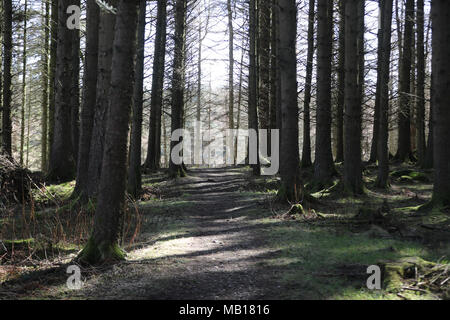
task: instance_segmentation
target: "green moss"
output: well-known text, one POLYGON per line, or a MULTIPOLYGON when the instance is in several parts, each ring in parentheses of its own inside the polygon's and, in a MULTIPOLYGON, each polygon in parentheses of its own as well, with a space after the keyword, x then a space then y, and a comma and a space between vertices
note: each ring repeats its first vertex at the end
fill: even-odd
POLYGON ((92 237, 88 241, 86 245, 77 257, 77 261, 82 264, 93 265, 98 265, 108 263, 114 263, 125 259, 125 252, 115 243, 104 242, 99 244, 96 243, 92 237))
POLYGON ((413 180, 423 182, 430 182, 430 180, 428 176, 425 173, 419 172, 414 171, 409 174, 409 178, 410 176, 413 180))
POLYGON ((402 287, 404 280, 406 279, 415 278, 415 268, 419 271, 423 271, 428 268, 435 266, 435 263, 427 261, 419 257, 408 257, 400 259, 399 261, 381 264, 383 267, 383 284, 387 292, 398 292, 402 287))
POLYGON ((430 178, 425 173, 417 171, 415 171, 411 169, 405 169, 401 170, 395 171, 391 173, 391 177, 397 178, 400 182, 407 182, 405 183, 417 181, 418 182, 428 183, 430 182, 430 178))

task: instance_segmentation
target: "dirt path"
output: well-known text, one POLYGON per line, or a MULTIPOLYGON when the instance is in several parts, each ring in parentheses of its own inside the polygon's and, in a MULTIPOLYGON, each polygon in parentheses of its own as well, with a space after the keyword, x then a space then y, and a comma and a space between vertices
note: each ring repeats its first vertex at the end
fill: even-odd
MULTIPOLYGON (((259 261, 272 253, 264 245, 264 227, 253 223, 251 212, 263 211, 264 197, 238 191, 247 178, 246 173, 237 169, 204 169, 190 171, 189 177, 166 183, 163 187, 168 198, 176 198, 183 194, 183 200, 191 203, 183 209, 183 234, 150 241, 151 244, 130 252, 127 262, 116 266, 99 277, 87 282, 84 289, 74 292, 75 296, 88 296, 92 298, 169 299, 250 299, 275 298, 278 285, 270 271, 259 266, 259 261)), ((145 236, 140 241, 146 241, 145 236)))

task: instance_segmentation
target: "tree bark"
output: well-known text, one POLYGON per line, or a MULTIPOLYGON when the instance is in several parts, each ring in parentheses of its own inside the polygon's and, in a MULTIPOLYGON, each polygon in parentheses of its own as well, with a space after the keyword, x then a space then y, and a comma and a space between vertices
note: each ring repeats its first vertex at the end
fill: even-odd
MULTIPOLYGON (((94 121, 89 156, 89 166, 88 173, 89 177, 88 186, 88 196, 95 197, 97 193, 102 170, 102 164, 108 109, 108 96, 110 88, 111 78, 111 71, 113 48, 115 22, 116 18, 115 14, 101 10, 100 12, 98 65, 97 82, 97 91, 94 115, 94 121)), ((111 6, 116 7, 117 3, 116 0, 108 0, 111 6)))
POLYGON ((73 83, 72 76, 72 68, 71 63, 73 31, 69 30, 66 25, 69 15, 66 11, 68 7, 72 4, 72 0, 58 0, 58 35, 56 75, 55 90, 56 90, 55 107, 55 118, 53 138, 49 166, 48 180, 53 181, 67 181, 73 179, 75 175, 75 162, 73 152, 71 128, 71 88, 73 83))
POLYGON ((361 48, 364 44, 361 40, 360 33, 362 32, 360 23, 361 13, 360 6, 364 5, 364 1, 360 0, 354 1, 350 0, 346 0, 345 45, 345 100, 344 123, 344 174, 343 176, 344 190, 352 194, 361 194, 363 191, 361 153, 361 136, 362 94, 361 87, 363 84, 360 77, 362 72, 360 61, 364 57, 361 57, 361 48))
POLYGON ((12 55, 12 0, 5 0, 3 3, 3 17, 4 23, 3 46, 3 83, 2 128, 2 142, 3 152, 12 157, 12 132, 11 109, 11 83, 12 77, 11 73, 12 55))
POLYGON ((412 46, 414 6, 414 0, 406 0, 406 11, 404 33, 404 40, 401 58, 399 92, 400 90, 398 122, 398 149, 396 157, 398 160, 404 162, 411 156, 411 133, 410 129, 411 125, 411 100, 410 96, 411 92, 411 76, 412 54, 411 46, 412 46))
MULTIPOLYGON (((185 51, 186 31, 186 2, 181 0, 176 0, 175 7, 175 36, 174 38, 175 42, 173 66, 172 89, 171 132, 174 132, 175 130, 183 128, 183 118, 184 96, 185 51)), ((173 148, 180 142, 176 141, 171 141, 170 146, 170 152, 169 175, 172 177, 184 177, 186 174, 183 168, 182 164, 177 164, 173 162, 172 155, 173 148)))
POLYGON ((424 33, 424 0, 417 0, 417 84, 416 107, 416 125, 417 129, 416 133, 417 155, 419 165, 423 166, 425 159, 426 146, 425 133, 425 56, 424 33))
POLYGON ((126 182, 126 166, 128 126, 133 95, 134 69, 134 59, 136 47, 136 34, 138 15, 138 8, 139 0, 121 0, 118 8, 112 65, 111 84, 109 92, 109 113, 105 139, 105 144, 102 171, 108 173, 101 176, 98 201, 94 222, 94 227, 91 237, 79 256, 80 262, 92 264, 121 260, 125 256, 118 246, 118 240, 120 221, 124 207, 126 182))
POLYGON ((345 80, 345 0, 339 0, 339 14, 340 18, 339 25, 339 40, 338 63, 338 90, 336 122, 336 162, 342 162, 344 159, 344 125, 343 121, 344 113, 344 102, 345 80))
MULTIPOLYGON (((234 56, 234 36, 233 19, 232 2, 231 0, 227 0, 228 27, 229 39, 229 48, 228 56, 229 60, 228 77, 228 128, 233 130, 234 126, 234 63, 235 65, 234 56)), ((234 153, 232 150, 228 150, 228 156, 230 159, 234 159, 234 153)), ((229 142, 229 146, 231 147, 235 139, 231 137, 229 142)), ((270 24, 270 20, 268 23, 270 24)), ((200 98, 199 101, 200 104, 200 98)))
POLYGON ((160 168, 161 132, 161 120, 163 100, 163 91, 166 47, 166 32, 167 10, 167 0, 160 0, 157 5, 157 17, 155 41, 155 45, 153 67, 151 101, 150 112, 150 124, 148 146, 147 157, 144 165, 151 170, 156 170, 160 168))
POLYGON ((41 172, 46 172, 47 168, 48 154, 47 152, 48 148, 47 140, 48 132, 48 125, 49 83, 49 60, 50 20, 50 5, 49 0, 44 0, 42 5, 45 11, 43 22, 44 26, 44 38, 43 51, 41 60, 42 68, 42 93, 41 110, 42 114, 41 123, 41 172))
POLYGON ((98 61, 99 57, 99 16, 100 12, 95 0, 87 0, 87 18, 85 66, 83 85, 83 95, 81 113, 80 135, 78 153, 76 185, 74 191, 74 196, 81 196, 85 201, 88 196, 88 185, 89 177, 88 173, 89 165, 89 156, 91 144, 92 132, 94 117, 94 107, 96 102, 98 61))
POLYGON ((29 1, 25 0, 24 5, 24 13, 23 36, 23 40, 22 63, 22 88, 21 86, 22 91, 21 118, 21 123, 20 146, 20 158, 19 162, 22 167, 24 164, 24 154, 25 132, 25 121, 26 123, 25 114, 25 109, 27 105, 27 88, 26 84, 27 62, 27 30, 28 32, 27 26, 28 16, 27 18, 28 12, 28 2, 29 1))
POLYGON ((315 156, 315 168, 314 177, 318 187, 321 188, 331 183, 331 179, 335 172, 331 143, 331 71, 332 49, 332 24, 333 10, 332 1, 328 0, 318 0, 317 17, 318 15, 318 26, 317 63, 317 90, 316 133, 315 156))
POLYGON ((310 0, 309 4, 308 25, 308 41, 307 58, 304 100, 303 123, 303 143, 302 158, 301 162, 302 168, 312 167, 311 152, 311 132, 310 109, 311 102, 312 80, 313 65, 314 51, 314 33, 315 11, 315 0, 310 0))
POLYGON ((433 73, 434 80, 433 111, 434 175, 434 184, 432 200, 435 207, 450 205, 450 122, 450 63, 449 59, 450 55, 450 28, 447 27, 450 20, 450 2, 443 0, 433 0, 432 5, 433 33, 433 63, 436 69, 433 73))
POLYGON ((300 173, 299 149, 298 142, 299 137, 298 118, 297 84, 296 45, 296 33, 297 27, 296 16, 297 12, 295 0, 279 0, 279 27, 280 45, 279 49, 281 88, 282 137, 280 154, 283 155, 280 160, 281 187, 278 194, 281 199, 297 203, 302 201, 304 196, 300 173))
MULTIPOLYGON (((74 29, 71 33, 72 33, 72 42, 71 65, 71 78, 72 82, 70 91, 71 99, 71 121, 72 141, 73 151, 75 162, 77 162, 79 145, 80 117, 80 90, 79 86, 80 74, 80 32, 78 29, 74 29)), ((72 4, 80 7, 80 0, 73 0, 72 4)))
POLYGON ((55 89, 56 83, 56 74, 57 52, 58 23, 58 4, 57 0, 48 0, 52 2, 51 3, 50 39, 50 50, 49 73, 49 99, 48 132, 48 150, 47 152, 48 156, 47 171, 49 167, 50 157, 52 149, 52 145, 54 133, 55 115, 55 109, 56 93, 55 89))
POLYGON ((259 0, 258 17, 259 17, 258 24, 259 29, 258 32, 258 43, 259 45, 257 49, 258 59, 258 97, 259 101, 258 105, 259 117, 259 127, 262 129, 269 129, 270 107, 270 0, 259 0))
MULTIPOLYGON (((249 42, 250 40, 249 49, 249 67, 248 90, 248 128, 256 131, 257 154, 258 156, 259 152, 258 115, 257 80, 257 19, 256 0, 249 0, 249 42)), ((251 164, 253 176, 259 176, 261 172, 259 158, 257 155, 256 159, 256 164, 251 164)))
POLYGON ((132 124, 130 144, 130 155, 128 173, 128 183, 127 190, 130 195, 136 198, 141 190, 142 186, 141 161, 141 150, 143 107, 144 65, 145 53, 145 40, 146 18, 146 0, 140 0, 139 3, 138 38, 137 46, 138 45, 136 58, 134 91, 133 95, 132 124))
POLYGON ((387 188, 389 184, 389 148, 388 144, 389 126, 389 83, 391 44, 392 20, 393 0, 382 0, 380 3, 380 12, 381 16, 380 20, 379 33, 381 34, 382 44, 379 48, 381 50, 379 53, 378 67, 379 89, 379 112, 378 149, 378 153, 377 157, 378 161, 378 174, 376 183, 377 187, 383 188, 387 188))

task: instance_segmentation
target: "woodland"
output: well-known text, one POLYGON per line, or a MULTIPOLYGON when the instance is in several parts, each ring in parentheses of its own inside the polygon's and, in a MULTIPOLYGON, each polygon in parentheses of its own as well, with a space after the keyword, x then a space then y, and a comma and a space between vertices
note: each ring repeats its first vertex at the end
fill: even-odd
POLYGON ((450 300, 450 0, 1 0, 0 13, 0 300, 36 299, 261 300, 450 300), (194 135, 194 151, 184 147, 191 137, 176 135, 181 130, 194 135), (370 270, 380 270, 379 278, 372 278, 370 270), (277 174, 268 174, 268 168, 278 168, 277 174))

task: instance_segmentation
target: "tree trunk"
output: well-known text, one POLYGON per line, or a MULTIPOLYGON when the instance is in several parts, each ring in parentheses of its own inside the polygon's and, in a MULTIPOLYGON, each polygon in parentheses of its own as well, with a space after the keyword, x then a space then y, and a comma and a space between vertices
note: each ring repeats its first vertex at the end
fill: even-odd
POLYGON ((161 120, 163 100, 163 91, 166 47, 166 32, 167 10, 167 0, 160 0, 157 5, 157 18, 153 67, 151 101, 150 112, 150 124, 147 157, 144 165, 151 170, 156 170, 160 168, 161 132, 161 120))
POLYGON ((296 33, 297 27, 296 16, 297 12, 295 0, 279 0, 280 16, 279 25, 280 45, 279 49, 281 88, 282 135, 280 154, 284 155, 280 159, 281 186, 279 192, 279 197, 284 200, 300 203, 303 199, 303 185, 301 181, 300 172, 299 150, 298 141, 299 137, 298 118, 297 86, 296 41, 296 33))
MULTIPOLYGON (((227 0, 228 25, 229 41, 229 48, 228 56, 229 60, 228 79, 228 115, 228 128, 233 130, 234 126, 234 36, 233 19, 232 2, 231 0, 227 0)), ((235 159, 234 152, 230 149, 231 150, 227 150, 229 159, 235 159)), ((232 148, 234 137, 232 136, 230 140, 228 145, 232 148)), ((270 21, 267 22, 270 24, 270 21)))
POLYGON ((416 125, 417 129, 416 134, 417 153, 418 165, 423 166, 425 159, 426 146, 425 133, 425 56, 424 33, 424 0, 417 0, 417 85, 416 108, 416 125))
POLYGON ((362 94, 361 87, 363 84, 360 78, 362 71, 360 61, 364 57, 361 57, 361 48, 364 44, 361 40, 360 33, 362 32, 360 23, 361 13, 360 7, 364 5, 364 0, 357 0, 357 3, 350 0, 346 0, 345 45, 345 100, 344 123, 344 174, 343 176, 344 190, 352 194, 361 194, 363 191, 361 153, 361 134, 362 94))
POLYGON ((71 64, 73 31, 68 29, 66 24, 69 16, 66 11, 68 7, 72 4, 72 0, 58 0, 58 34, 57 59, 55 88, 56 92, 55 107, 55 119, 52 146, 50 157, 48 179, 51 181, 67 181, 73 179, 75 175, 75 162, 73 152, 71 129, 71 87, 73 83, 72 78, 72 68, 71 64))
POLYGON ((339 14, 340 18, 339 25, 339 40, 338 63, 338 90, 336 122, 336 157, 335 162, 342 162, 344 159, 344 125, 343 121, 344 113, 344 102, 345 80, 345 0, 339 0, 339 14))
POLYGON ((128 193, 134 197, 137 197, 142 188, 141 167, 141 150, 143 107, 144 66, 145 52, 146 8, 146 0, 140 0, 139 7, 138 34, 138 47, 135 68, 135 78, 133 98, 132 123, 130 146, 130 156, 128 172, 128 193))
MULTIPOLYGON (((71 74, 71 78, 72 82, 71 87, 71 122, 72 140, 73 152, 75 160, 77 163, 79 142, 80 121, 79 117, 80 101, 80 91, 79 87, 80 71, 80 32, 78 29, 74 29, 71 33, 72 33, 72 44, 71 65, 72 69, 71 74)), ((80 0, 73 0, 71 3, 77 6, 80 6, 80 0)))
POLYGON ((49 99, 48 132, 48 138, 47 142, 48 146, 48 150, 47 152, 48 156, 47 171, 49 167, 50 157, 52 149, 52 145, 54 133, 55 117, 55 112, 56 92, 55 88, 56 84, 56 75, 57 53, 58 22, 58 4, 57 0, 48 0, 52 2, 51 3, 50 41, 50 50, 49 73, 49 99))
POLYGON ((3 83, 2 128, 2 144, 3 152, 12 157, 12 132, 11 109, 11 81, 12 45, 12 0, 5 0, 3 3, 3 19, 4 23, 3 46, 3 83))
POLYGON ((311 133, 310 112, 312 80, 313 65, 314 51, 314 33, 315 11, 315 0, 310 0, 309 5, 308 32, 308 44, 305 86, 304 101, 303 124, 303 139, 302 162, 301 161, 302 168, 306 168, 312 166, 311 153, 311 133))
POLYGON ((381 35, 382 43, 379 47, 380 51, 378 55, 379 57, 378 63, 379 93, 379 108, 378 153, 377 157, 379 166, 378 167, 378 174, 376 183, 377 187, 383 188, 387 188, 389 184, 389 148, 388 144, 389 126, 389 83, 391 44, 392 20, 393 0, 382 0, 380 3, 380 21, 379 32, 381 35))
POLYGON ((50 34, 49 32, 50 24, 50 5, 49 0, 44 0, 42 5, 45 11, 43 22, 44 26, 44 38, 43 51, 41 60, 42 66, 42 93, 41 110, 42 114, 41 123, 41 172, 46 172, 47 168, 48 153, 47 152, 48 146, 47 142, 48 128, 48 107, 49 99, 48 95, 49 91, 49 43, 50 34))
POLYGON ((449 103, 450 99, 450 63, 449 59, 450 55, 450 28, 447 27, 450 20, 450 2, 443 0, 433 0, 432 5, 433 33, 433 63, 436 69, 433 73, 434 80, 433 111, 434 173, 434 186, 432 200, 435 207, 443 206, 445 207, 450 205, 450 122, 450 107, 449 103))
POLYGON ((370 154, 369 163, 375 163, 378 159, 378 141, 380 134, 379 130, 380 126, 380 105, 381 83, 381 69, 382 63, 380 63, 382 59, 383 52, 385 49, 383 46, 383 24, 381 20, 385 18, 382 16, 383 8, 382 1, 379 4, 380 14, 379 12, 380 17, 378 33, 377 59, 378 63, 377 68, 377 79, 376 88, 375 105, 373 125, 373 129, 370 154))
POLYGON ((277 122, 277 111, 279 107, 279 97, 277 92, 279 89, 278 80, 279 76, 278 59, 278 39, 277 32, 278 34, 277 19, 277 0, 271 0, 271 12, 270 29, 271 45, 270 76, 270 116, 269 123, 270 129, 279 129, 277 122))
MULTIPOLYGON (((173 66, 172 91, 171 130, 173 132, 183 127, 183 116, 182 118, 184 103, 184 88, 185 58, 186 24, 186 2, 181 0, 176 0, 175 7, 175 42, 173 66)), ((170 146, 170 152, 169 175, 172 177, 184 177, 186 174, 181 163, 177 164, 173 162, 172 155, 173 148, 182 141, 171 141, 170 146)))
POLYGON ((432 62, 431 82, 430 97, 431 95, 430 104, 430 112, 428 126, 429 130, 428 135, 426 151, 424 163, 422 167, 426 169, 430 169, 433 168, 434 146, 434 141, 433 143, 434 138, 433 127, 434 127, 433 122, 433 110, 434 98, 433 100, 434 92, 434 76, 433 76, 435 69, 435 67, 432 62))
POLYGON ((270 107, 270 0, 259 0, 258 17, 259 17, 258 24, 259 29, 258 32, 258 41, 259 47, 257 48, 258 60, 258 96, 259 102, 258 106, 259 116, 259 127, 262 129, 269 129, 270 107))
POLYGON ((21 86, 22 91, 21 118, 21 123, 20 146, 20 158, 19 162, 22 167, 24 164, 24 154, 25 132, 25 109, 27 105, 27 89, 26 85, 27 57, 27 38, 28 2, 29 1, 25 0, 24 5, 24 13, 23 36, 23 41, 22 64, 22 88, 21 86))
POLYGON ((83 85, 83 96, 81 112, 81 117, 80 136, 78 152, 77 178, 74 193, 75 196, 81 196, 85 201, 88 196, 88 185, 89 177, 88 173, 89 165, 89 156, 91 144, 92 132, 94 117, 94 108, 96 100, 97 84, 97 77, 99 53, 99 16, 100 12, 95 0, 87 0, 87 18, 85 66, 83 85))
POLYGON ((131 105, 133 96, 134 60, 136 45, 136 34, 138 15, 137 15, 139 0, 121 0, 118 8, 112 65, 111 84, 109 93, 110 107, 110 115, 107 123, 102 171, 109 173, 101 175, 97 208, 95 215, 93 232, 87 244, 80 254, 79 258, 82 263, 95 264, 123 259, 123 253, 118 246, 118 240, 120 221, 124 207, 126 178, 127 139, 131 105))
POLYGON ((400 96, 399 101, 398 128, 398 149, 396 157, 398 160, 404 162, 411 156, 411 134, 410 130, 411 124, 411 100, 410 96, 411 92, 411 75, 412 53, 412 49, 411 51, 413 32, 414 0, 406 0, 406 11, 404 33, 404 41, 402 53, 402 59, 400 69, 400 81, 399 86, 400 96))
MULTIPOLYGON (((259 145, 258 122, 258 113, 257 80, 257 31, 257 19, 256 0, 250 0, 249 5, 249 42, 250 40, 249 49, 249 68, 248 91, 248 128, 256 131, 256 139, 257 149, 256 164, 251 164, 253 176, 259 176, 261 172, 259 158, 259 145)), ((249 154, 249 159, 251 158, 249 154)))
MULTIPOLYGON (((116 15, 104 10, 100 10, 99 41, 99 48, 97 82, 97 91, 94 115, 94 121, 89 156, 89 165, 88 174, 89 178, 88 185, 88 196, 95 197, 97 193, 102 170, 102 161, 104 148, 105 134, 108 112, 108 96, 110 89, 113 46, 116 15)), ((116 7, 116 0, 108 0, 109 4, 116 7)))
POLYGON ((316 133, 315 156, 315 169, 314 176, 318 187, 321 188, 331 183, 331 179, 335 172, 331 143, 331 70, 332 48, 332 26, 333 10, 332 1, 328 0, 318 0, 318 6, 317 10, 318 20, 318 26, 317 63, 317 90, 316 133))

